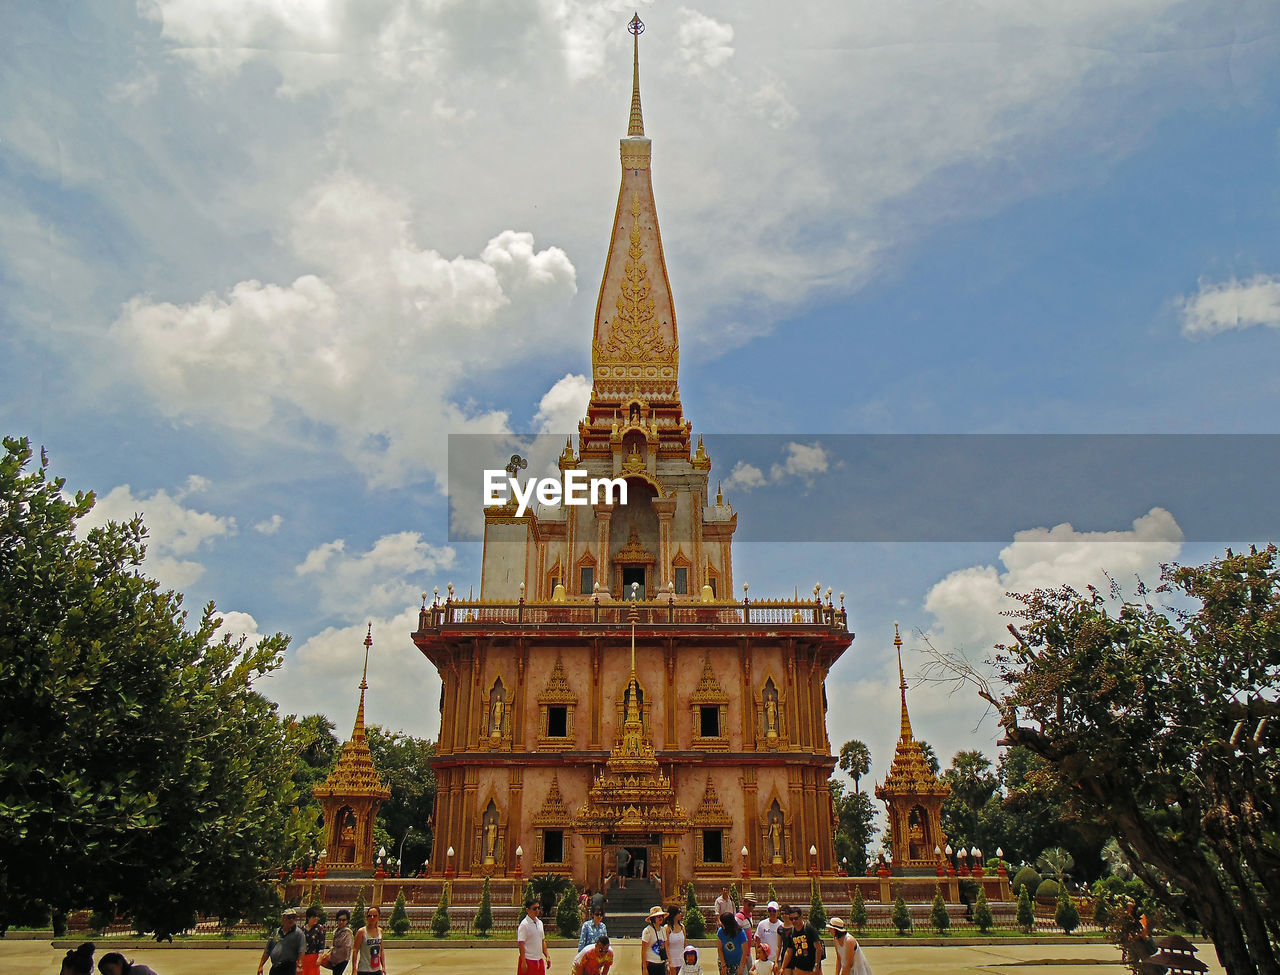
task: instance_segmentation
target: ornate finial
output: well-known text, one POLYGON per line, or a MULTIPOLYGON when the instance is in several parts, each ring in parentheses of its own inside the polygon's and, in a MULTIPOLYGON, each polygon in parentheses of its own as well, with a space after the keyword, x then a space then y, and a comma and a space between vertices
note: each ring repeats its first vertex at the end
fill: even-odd
POLYGON ((719 480, 717 483, 717 489, 716 502, 717 506, 723 506, 723 497, 722 492, 721 483, 719 480))
POLYGON ((645 26, 636 12, 628 26, 629 32, 633 34, 633 87, 628 132, 628 136, 644 136, 644 132, 639 87, 638 62, 638 35, 644 31, 645 26))
POLYGON ((371 621, 368 625, 366 637, 364 642, 365 648, 364 664, 360 686, 360 698, 352 738, 354 740, 363 740, 365 736, 364 718, 365 700, 365 693, 367 689, 367 669, 369 652, 372 645, 371 626, 371 621))
POLYGON ((900 679, 901 705, 900 728, 900 739, 905 740, 911 740, 913 736, 907 708, 906 695, 908 686, 906 682, 902 665, 901 654, 902 641, 900 635, 898 621, 894 622, 895 632, 894 643, 897 654, 900 679))

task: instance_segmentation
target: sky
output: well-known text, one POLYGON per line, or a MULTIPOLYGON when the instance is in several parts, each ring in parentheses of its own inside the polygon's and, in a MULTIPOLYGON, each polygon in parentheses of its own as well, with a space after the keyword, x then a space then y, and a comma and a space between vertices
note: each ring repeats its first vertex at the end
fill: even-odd
MULTIPOLYGON (((1010 448, 984 481, 942 456, 895 471, 941 510, 1003 512, 996 526, 944 538, 904 528, 889 507, 858 535, 821 528, 857 508, 860 435, 1273 434, 1280 405, 1280 6, 1266 0, 860 0, 842 3, 642 3, 641 82, 657 205, 680 331, 683 406, 697 433, 722 436, 712 471, 740 516, 734 575, 760 597, 830 588, 845 599, 856 640, 828 677, 830 740, 864 739, 882 779, 898 732, 893 621, 901 623, 914 729, 945 761, 961 747, 997 755, 998 726, 971 694, 921 680, 926 642, 981 662, 1004 633, 1009 590, 1157 578, 1162 561, 1203 562, 1229 544, 1271 541, 1278 525, 1265 496, 1240 503, 1228 476, 1191 495, 1151 477, 1052 492, 1061 464, 1010 448), (795 539, 745 529, 788 504, 811 519, 795 539)), ((619 177, 617 139, 627 133, 633 5, 589 0, 168 0, 47 2, 0 7, 0 429, 43 445, 69 488, 97 492, 96 520, 143 514, 151 534, 146 569, 197 608, 213 600, 233 633, 292 635, 284 667, 261 685, 288 713, 326 712, 346 735, 354 714, 366 625, 373 623, 368 720, 434 739, 440 681, 409 639, 423 591, 479 585, 478 545, 449 539, 445 462, 449 434, 557 433, 575 428, 589 394, 590 336, 619 177)), ((1277 462, 1272 440, 1239 438, 1225 466, 1191 450, 1169 451, 1183 488, 1201 470, 1253 481, 1277 462)))

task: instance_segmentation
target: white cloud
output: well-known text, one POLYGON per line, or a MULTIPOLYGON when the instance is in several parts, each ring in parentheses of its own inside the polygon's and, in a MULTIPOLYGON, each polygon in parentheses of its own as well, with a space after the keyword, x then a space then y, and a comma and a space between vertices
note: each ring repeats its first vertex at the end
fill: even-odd
POLYGON ((1068 585, 1082 590, 1089 585, 1105 587, 1107 575, 1124 585, 1139 577, 1152 581, 1158 577, 1160 564, 1178 557, 1184 534, 1169 511, 1157 506, 1133 522, 1131 529, 1119 531, 1077 531, 1068 523, 1018 532, 998 556, 1003 568, 992 565, 974 566, 953 572, 930 588, 923 607, 936 618, 929 637, 940 648, 962 647, 980 658, 995 645, 1006 641, 1008 618, 999 615, 1017 606, 1005 593, 1068 585))
POLYGON ((338 736, 345 740, 350 734, 358 701, 367 622, 372 621, 373 644, 369 653, 366 722, 428 738, 438 737, 440 680, 435 668, 421 655, 408 635, 417 628, 417 610, 411 607, 394 615, 376 616, 345 626, 328 628, 291 649, 283 668, 258 687, 278 702, 285 713, 325 713, 336 723, 338 736))
POLYGON ((218 635, 229 634, 234 638, 245 637, 248 646, 256 646, 266 634, 260 632, 258 623, 254 617, 247 613, 236 611, 227 611, 217 613, 222 619, 223 623, 218 635))
POLYGON ((452 548, 432 545, 424 541, 419 533, 405 531, 381 536, 367 552, 349 554, 343 538, 313 548, 294 570, 299 577, 312 577, 321 594, 321 607, 326 612, 352 620, 409 605, 415 605, 428 580, 423 576, 454 565, 455 552, 452 548))
POLYGON ((682 18, 676 32, 676 51, 685 62, 689 71, 696 74, 708 69, 718 68, 731 58, 734 52, 732 45, 734 34, 733 26, 718 21, 695 10, 680 8, 679 13, 682 18))
POLYGON ((317 428, 334 433, 344 456, 377 483, 403 483, 425 472, 442 473, 445 432, 501 433, 507 428, 507 415, 454 400, 477 376, 557 341, 553 320, 576 290, 574 267, 558 247, 537 250, 531 234, 505 230, 487 242, 479 257, 448 257, 417 245, 410 235, 405 204, 356 179, 343 175, 318 185, 294 211, 292 234, 295 250, 323 273, 302 275, 287 286, 243 280, 223 296, 211 293, 192 303, 176 304, 138 296, 127 303, 111 331, 121 368, 127 370, 167 414, 187 421, 304 440, 317 437, 317 428))
POLYGON ((277 513, 272 515, 269 519, 258 522, 253 525, 255 531, 265 535, 274 535, 279 531, 283 523, 283 516, 277 513))
MULTIPOLYGON (((148 533, 145 572, 167 587, 182 591, 197 581, 205 571, 202 563, 186 557, 203 548, 207 549, 215 540, 235 535, 238 529, 234 517, 217 515, 186 507, 181 502, 191 488, 171 493, 161 488, 148 496, 134 496, 130 485, 124 483, 98 498, 92 511, 78 524, 82 532, 110 521, 125 522, 140 514, 148 533)), ((203 487, 209 482, 193 474, 188 484, 203 487)))
POLYGON ((1178 306, 1183 322, 1182 332, 1189 337, 1206 337, 1230 330, 1243 329, 1261 325, 1280 329, 1280 277, 1259 274, 1244 282, 1233 278, 1223 283, 1213 284, 1201 281, 1197 293, 1179 299, 1178 306))
POLYGON ((580 374, 567 374, 555 383, 542 397, 533 421, 536 431, 541 435, 564 434, 576 434, 579 422, 585 418, 592 386, 589 378, 580 374))
POLYGON ((793 478, 809 483, 829 470, 830 462, 828 451, 820 443, 804 444, 793 441, 785 444, 783 461, 772 464, 767 477, 762 469, 752 464, 740 461, 732 469, 729 475, 723 482, 725 490, 736 489, 748 491, 770 484, 777 484, 793 478))

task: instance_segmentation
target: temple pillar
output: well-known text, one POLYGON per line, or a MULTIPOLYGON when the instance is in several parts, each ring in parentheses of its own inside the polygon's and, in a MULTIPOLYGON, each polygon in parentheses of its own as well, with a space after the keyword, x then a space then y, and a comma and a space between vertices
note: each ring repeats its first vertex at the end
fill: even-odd
POLYGON ((677 502, 676 497, 654 498, 650 503, 659 520, 659 562, 660 572, 659 577, 655 582, 655 589, 662 590, 673 577, 672 565, 671 528, 677 502))
POLYGON ((750 869, 752 874, 758 877, 762 875, 761 840, 761 827, 758 806, 758 795, 757 772, 755 766, 748 766, 743 769, 744 809, 744 828, 746 832, 750 869))
MULTIPOLYGON (((515 848, 522 845, 519 840, 522 830, 522 810, 523 768, 519 765, 510 765, 509 770, 509 777, 507 807, 506 857, 504 871, 509 874, 516 862, 515 848)), ((566 845, 568 840, 568 835, 566 835, 566 845)))
MULTIPOLYGON (((610 530, 612 514, 612 506, 602 503, 593 505, 597 520, 599 555, 596 580, 608 590, 610 574, 610 530)), ((619 594, 614 594, 609 592, 617 598, 621 598, 619 594)))

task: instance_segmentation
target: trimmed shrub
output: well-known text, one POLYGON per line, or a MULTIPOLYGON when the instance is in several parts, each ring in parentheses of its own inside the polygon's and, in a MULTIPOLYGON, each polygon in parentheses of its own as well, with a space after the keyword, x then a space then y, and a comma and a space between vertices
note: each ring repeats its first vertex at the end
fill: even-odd
POLYGON ((984 891, 980 886, 974 911, 973 918, 975 924, 981 933, 986 934, 994 925, 994 918, 984 891))
POLYGON ((821 890, 817 880, 813 879, 811 883, 811 899, 808 920, 819 932, 823 931, 827 922, 827 918, 821 896, 821 890))
POLYGON ((1059 896, 1060 890, 1060 886, 1058 882, 1052 879, 1045 879, 1039 884, 1035 890, 1035 894, 1036 898, 1055 899, 1059 896))
POLYGON ((855 890, 855 895, 851 905, 849 922, 855 927, 859 934, 861 934, 868 920, 868 913, 866 908, 864 899, 859 885, 855 890))
POLYGON ((736 883, 730 883, 729 896, 736 908, 741 908, 742 903, 738 888, 736 883))
POLYGON ((358 891, 358 893, 350 920, 350 927, 354 930, 358 930, 365 926, 366 922, 365 914, 367 905, 365 900, 364 889, 362 885, 358 891))
POLYGON ((582 922, 579 900, 579 893, 575 885, 570 883, 561 896, 557 908, 556 918, 558 931, 563 937, 574 938, 578 935, 582 922))
POLYGON ((319 924, 328 924, 328 916, 321 899, 320 886, 316 885, 310 906, 319 909, 319 924))
POLYGON ((766 903, 769 901, 778 901, 778 896, 774 885, 771 881, 768 886, 766 903))
POLYGON ((411 926, 406 907, 406 901, 402 888, 398 893, 389 922, 389 926, 395 935, 402 937, 409 932, 411 926))
POLYGON ((930 914, 930 923, 938 934, 946 934, 950 927, 951 919, 939 887, 935 885, 935 893, 930 914))
POLYGON ((1022 886, 1029 886, 1032 893, 1039 887, 1043 878, 1034 868, 1028 865, 1018 870, 1011 882, 1011 891, 1016 895, 1022 886))
POLYGON ((904 936, 912 929, 913 925, 911 914, 901 893, 899 893, 894 903, 891 915, 891 921, 896 928, 900 936, 904 936))
POLYGON ((698 906, 694 886, 690 881, 687 886, 687 891, 684 921, 688 940, 694 940, 706 938, 706 922, 698 906))
POLYGON ((486 876, 483 882, 481 898, 472 926, 474 932, 480 937, 488 937, 493 927, 494 922, 491 903, 490 879, 486 876))
POLYGON ((98 936, 102 935, 114 920, 114 911, 109 908, 104 910, 100 909, 92 911, 88 919, 88 926, 91 932, 98 936))
POLYGON ((1035 924, 1035 917, 1028 886, 1024 884, 1020 890, 1017 903, 1016 920, 1019 927, 1024 933, 1029 933, 1035 924))
POLYGON ((1059 891, 1058 900, 1055 916, 1055 921, 1065 934, 1070 935, 1080 924, 1080 914, 1064 885, 1059 891))
POLYGON ((431 929, 434 936, 438 938, 446 937, 450 929, 451 924, 448 911, 450 904, 450 885, 447 881, 443 887, 439 904, 431 919, 431 929))

